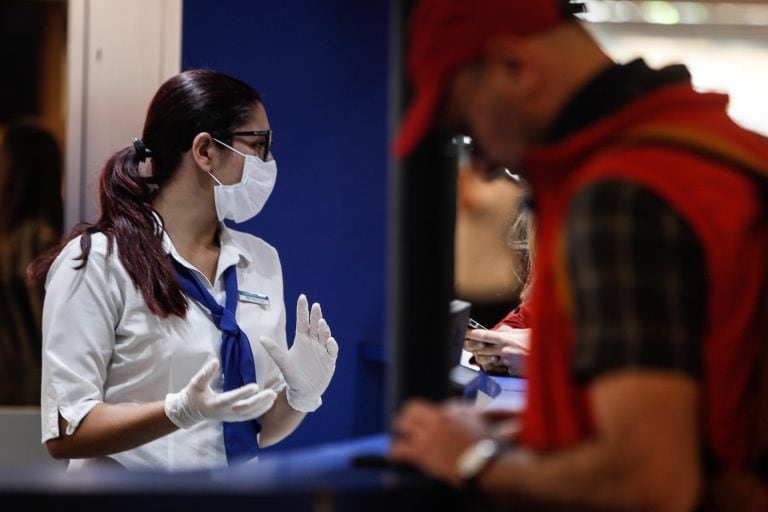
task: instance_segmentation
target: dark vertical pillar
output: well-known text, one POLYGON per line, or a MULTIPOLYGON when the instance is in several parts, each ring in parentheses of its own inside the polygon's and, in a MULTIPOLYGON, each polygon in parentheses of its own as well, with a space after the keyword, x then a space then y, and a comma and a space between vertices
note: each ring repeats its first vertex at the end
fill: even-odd
MULTIPOLYGON (((456 202, 456 163, 445 137, 433 134, 407 159, 393 162, 390 169, 389 226, 388 350, 387 385, 387 418, 391 418, 407 398, 418 397, 439 400, 451 395, 449 372, 454 363, 449 356, 449 303, 453 298, 455 206, 456 202)), ((405 70, 405 52, 407 19, 415 0, 401 0, 393 3, 391 26, 392 46, 390 67, 391 133, 395 137, 410 92, 405 70)))
POLYGON ((394 170, 394 183, 391 200, 391 253, 392 261, 389 297, 390 317, 390 359, 388 379, 390 418, 406 398, 419 397, 437 400, 446 399, 451 393, 449 373, 455 362, 450 360, 449 343, 450 335, 449 304, 453 296, 455 207, 456 201, 456 160, 451 157, 447 138, 434 135, 426 139, 416 152, 394 170))

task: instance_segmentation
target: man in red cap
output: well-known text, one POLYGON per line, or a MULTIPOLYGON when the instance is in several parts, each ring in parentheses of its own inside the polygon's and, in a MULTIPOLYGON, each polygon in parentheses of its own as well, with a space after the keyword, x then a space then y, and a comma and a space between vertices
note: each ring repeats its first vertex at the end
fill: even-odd
POLYGON ((470 407, 452 403, 439 405, 416 399, 406 404, 395 419, 391 456, 459 487, 475 487, 489 496, 580 508, 687 511, 711 502, 717 479, 748 466, 750 423, 755 405, 750 386, 765 333, 759 311, 768 278, 763 193, 753 175, 768 169, 768 148, 763 138, 736 125, 726 114, 727 96, 695 92, 683 65, 651 70, 641 59, 616 65, 569 12, 566 0, 421 0, 411 15, 408 65, 414 94, 394 147, 395 155, 406 158, 431 131, 472 136, 474 167, 490 177, 499 166, 516 169, 531 186, 537 226, 536 278, 531 300, 531 352, 527 364, 528 394, 519 434, 510 439, 508 422, 499 422, 470 407))

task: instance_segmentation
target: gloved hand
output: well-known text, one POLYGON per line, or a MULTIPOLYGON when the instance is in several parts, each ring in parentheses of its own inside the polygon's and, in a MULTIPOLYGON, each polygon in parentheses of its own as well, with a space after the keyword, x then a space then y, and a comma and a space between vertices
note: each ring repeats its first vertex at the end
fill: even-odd
POLYGON ((310 313, 306 296, 302 293, 297 300, 296 332, 293 344, 289 350, 284 346, 267 337, 261 336, 260 341, 283 374, 287 384, 287 400, 293 409, 303 412, 313 412, 322 404, 321 396, 328 386, 335 370, 335 365, 338 352, 338 346, 326 321, 323 317, 319 303, 314 303, 310 313))
POLYGON ((198 422, 205 420, 211 420, 232 422, 247 421, 261 416, 272 407, 277 396, 274 390, 270 389, 263 390, 255 383, 248 384, 236 389, 221 393, 215 393, 209 384, 219 367, 219 360, 213 359, 205 364, 182 390, 177 393, 170 393, 166 396, 164 409, 167 416, 175 425, 181 428, 188 428, 198 422))

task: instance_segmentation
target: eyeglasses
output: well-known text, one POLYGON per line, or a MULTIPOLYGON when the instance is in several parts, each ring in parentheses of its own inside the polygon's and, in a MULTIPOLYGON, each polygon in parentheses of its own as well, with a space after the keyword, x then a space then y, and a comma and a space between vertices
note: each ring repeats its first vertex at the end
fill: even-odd
MULTIPOLYGON (((465 135, 458 135, 451 138, 451 143, 456 149, 459 159, 463 155, 468 156, 475 151, 475 145, 472 137, 465 135)), ((508 167, 498 166, 491 171, 488 176, 489 179, 494 179, 498 177, 503 177, 511 180, 517 183, 521 183, 521 178, 519 174, 513 173, 508 167)))
POLYGON ((264 161, 266 161, 270 153, 273 139, 273 133, 271 129, 267 130, 243 131, 230 132, 229 135, 233 136, 260 137, 252 143, 258 153, 257 155, 264 161))

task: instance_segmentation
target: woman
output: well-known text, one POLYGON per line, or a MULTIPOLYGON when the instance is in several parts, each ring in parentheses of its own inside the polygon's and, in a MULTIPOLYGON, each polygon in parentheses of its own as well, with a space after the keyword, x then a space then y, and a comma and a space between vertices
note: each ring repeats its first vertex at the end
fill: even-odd
POLYGON ((533 214, 526 199, 519 198, 516 204, 514 219, 509 234, 509 245, 515 250, 514 273, 517 279, 524 285, 520 294, 520 304, 511 311, 491 329, 468 329, 465 341, 464 348, 472 354, 470 361, 488 373, 520 377, 524 376, 524 364, 529 352, 530 326, 529 296, 531 288, 533 275, 534 226, 533 214))
POLYGON ((43 325, 42 438, 53 457, 116 462, 124 467, 175 470, 221 466, 254 459, 260 447, 278 442, 297 427, 306 413, 317 409, 334 371, 338 347, 317 303, 310 310, 303 294, 298 298, 296 335, 291 350, 287 349, 281 266, 275 249, 259 238, 228 229, 223 220, 241 222, 259 213, 274 187, 277 166, 270 151, 271 131, 261 98, 248 84, 215 71, 191 69, 164 82, 149 105, 142 138, 110 157, 100 177, 101 216, 95 224, 77 227, 58 249, 29 268, 32 277, 47 275, 43 325), (139 166, 148 157, 150 165, 139 166))

